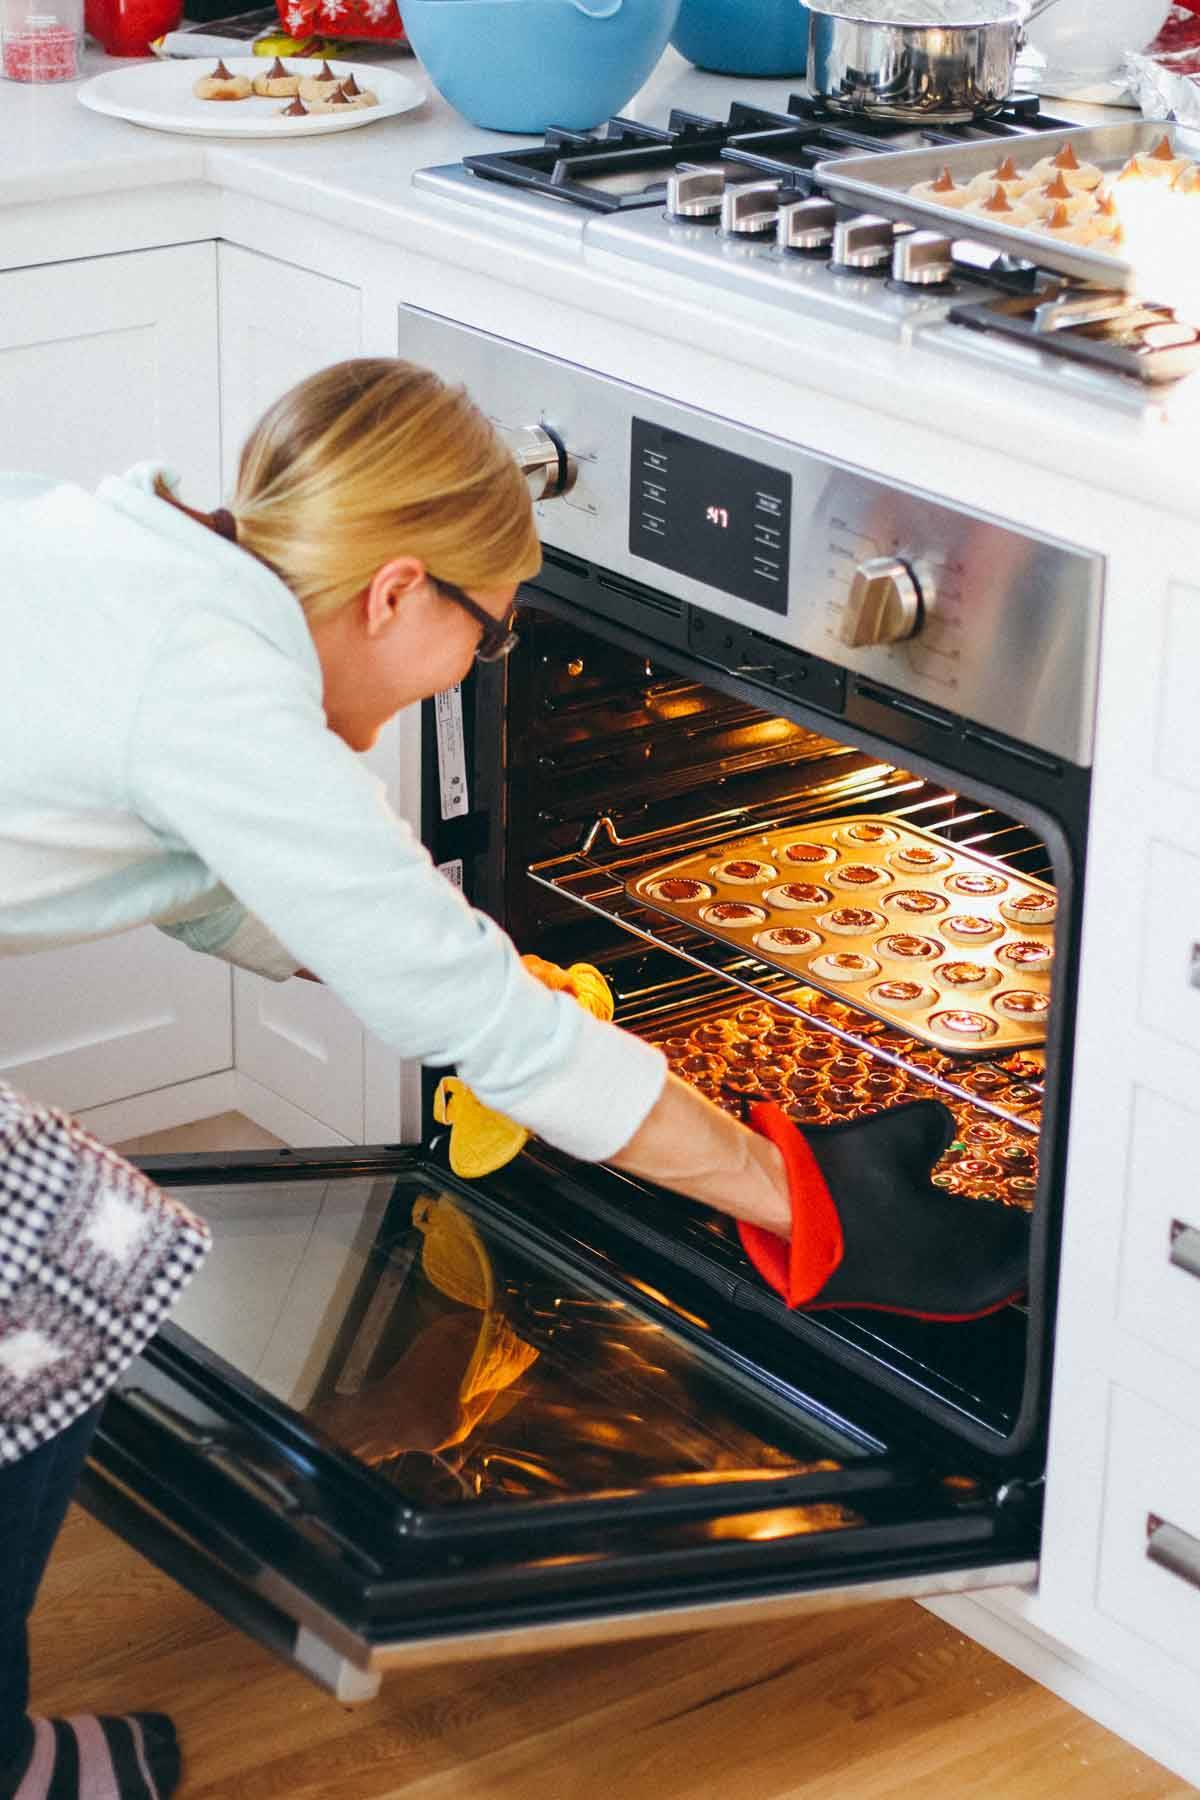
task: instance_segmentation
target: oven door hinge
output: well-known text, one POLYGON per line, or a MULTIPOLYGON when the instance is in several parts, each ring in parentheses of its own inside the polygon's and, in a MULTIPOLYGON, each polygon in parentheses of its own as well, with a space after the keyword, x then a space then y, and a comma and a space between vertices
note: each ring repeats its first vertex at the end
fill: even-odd
POLYGON ((998 1520, 1012 1528, 1026 1531, 1032 1526, 1039 1527, 1044 1506, 1045 1479, 1044 1475, 1033 1478, 1015 1478, 1000 1485, 995 1494, 995 1504, 998 1520))

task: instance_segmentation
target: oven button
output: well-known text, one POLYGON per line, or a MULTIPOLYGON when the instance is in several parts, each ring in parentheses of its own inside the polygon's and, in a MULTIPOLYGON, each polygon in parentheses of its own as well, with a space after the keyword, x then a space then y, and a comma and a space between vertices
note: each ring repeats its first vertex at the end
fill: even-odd
POLYGON ((575 483, 576 467, 559 435, 544 423, 534 426, 511 428, 497 425, 498 434, 512 452, 528 484, 534 502, 566 494, 575 483))
POLYGON ((861 562, 856 569, 843 613, 840 633, 842 642, 850 647, 890 644, 912 638, 920 629, 923 613, 923 601, 920 587, 910 566, 898 557, 875 557, 861 562))

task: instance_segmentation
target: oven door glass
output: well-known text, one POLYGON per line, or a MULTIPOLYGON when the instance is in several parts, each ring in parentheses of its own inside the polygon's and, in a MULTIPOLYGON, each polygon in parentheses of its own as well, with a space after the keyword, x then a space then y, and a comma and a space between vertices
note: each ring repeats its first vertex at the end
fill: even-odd
POLYGON ((988 1478, 909 1445, 827 1366, 763 1317, 678 1271, 665 1290, 658 1266, 637 1267, 590 1236, 553 1170, 528 1156, 483 1184, 464 1185, 419 1152, 348 1150, 159 1159, 146 1167, 213 1223, 215 1248, 168 1327, 131 1369, 107 1408, 84 1493, 92 1509, 213 1604, 331 1682, 327 1661, 370 1674, 401 1662, 561 1641, 735 1621, 747 1612, 1012 1582, 1031 1576, 1036 1524, 1027 1512, 1001 1504, 988 1478))

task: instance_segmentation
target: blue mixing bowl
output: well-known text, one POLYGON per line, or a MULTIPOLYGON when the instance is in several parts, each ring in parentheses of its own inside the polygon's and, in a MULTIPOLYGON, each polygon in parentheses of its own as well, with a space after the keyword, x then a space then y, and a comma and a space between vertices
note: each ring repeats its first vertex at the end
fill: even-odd
POLYGON ((671 42, 684 57, 703 69, 734 75, 763 76, 803 75, 806 70, 810 12, 796 0, 683 0, 671 42))
POLYGON ((411 45, 437 89, 454 108, 475 123, 502 132, 539 133, 554 125, 587 130, 620 111, 648 78, 666 47, 681 0, 402 0, 402 17, 411 45))

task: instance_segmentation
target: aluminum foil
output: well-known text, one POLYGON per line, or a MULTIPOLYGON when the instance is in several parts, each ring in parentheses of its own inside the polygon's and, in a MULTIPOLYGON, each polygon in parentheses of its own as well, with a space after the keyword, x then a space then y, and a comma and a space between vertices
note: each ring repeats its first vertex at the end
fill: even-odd
POLYGON ((1125 60, 1127 85, 1144 118, 1176 122, 1189 127, 1200 128, 1200 47, 1159 54, 1127 53, 1125 60))

